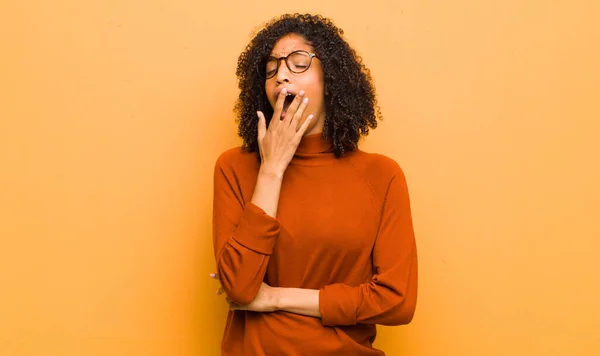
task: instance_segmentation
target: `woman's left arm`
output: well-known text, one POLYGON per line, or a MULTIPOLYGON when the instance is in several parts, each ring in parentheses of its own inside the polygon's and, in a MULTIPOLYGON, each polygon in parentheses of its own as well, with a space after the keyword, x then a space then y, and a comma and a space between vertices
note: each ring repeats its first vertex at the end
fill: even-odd
POLYGON ((303 315, 321 318, 321 314, 319 306, 319 290, 313 289, 291 288, 278 288, 275 292, 277 295, 276 299, 277 301, 277 309, 280 310, 303 315))
POLYGON ((352 325, 362 323, 392 325, 408 324, 412 319, 416 308, 418 271, 416 247, 408 191, 404 174, 398 166, 396 172, 389 184, 383 206, 380 227, 373 251, 373 261, 374 275, 371 281, 357 286, 351 286, 341 283, 328 285, 320 290, 285 288, 275 292, 280 294, 277 299, 281 310, 310 316, 321 317, 324 326, 352 325))
POLYGON ((319 300, 323 326, 352 325, 359 323, 390 325, 400 325, 407 324, 412 320, 416 307, 418 270, 416 244, 414 234, 408 190, 405 177, 400 167, 396 166, 395 173, 388 184, 381 214, 380 226, 372 254, 373 264, 373 277, 371 281, 357 286, 351 286, 339 283, 326 286, 320 290, 319 300))

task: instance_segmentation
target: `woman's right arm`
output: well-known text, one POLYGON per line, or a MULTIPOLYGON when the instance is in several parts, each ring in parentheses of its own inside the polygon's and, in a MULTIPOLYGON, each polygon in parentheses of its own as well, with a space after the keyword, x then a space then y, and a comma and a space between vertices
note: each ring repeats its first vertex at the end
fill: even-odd
MULTIPOLYGON (((215 167, 213 213, 213 243, 219 279, 222 287, 230 299, 241 304, 249 304, 257 294, 264 277, 270 256, 279 232, 280 225, 278 220, 269 214, 259 205, 254 201, 243 203, 242 192, 234 173, 230 162, 220 157, 215 167)), ((267 184, 277 184, 269 180, 258 177, 256 186, 256 190, 265 190, 267 184)), ((266 194, 263 199, 268 201, 266 194)))
POLYGON ((283 175, 298 145, 312 118, 311 115, 297 130, 297 125, 307 104, 307 100, 301 101, 304 95, 298 95, 290 107, 284 120, 279 120, 286 92, 282 91, 276 105, 272 121, 267 130, 265 116, 259 112, 258 139, 261 157, 261 165, 251 201, 244 204, 241 189, 233 171, 232 163, 220 156, 215 167, 213 214, 213 243, 218 273, 221 285, 230 300, 242 305, 250 304, 260 289, 276 239, 279 234, 280 225, 276 217, 283 175))

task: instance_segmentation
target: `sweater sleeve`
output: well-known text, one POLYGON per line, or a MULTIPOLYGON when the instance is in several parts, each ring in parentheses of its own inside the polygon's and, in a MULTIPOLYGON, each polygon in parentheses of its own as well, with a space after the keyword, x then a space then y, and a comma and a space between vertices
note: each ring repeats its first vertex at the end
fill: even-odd
POLYGON ((259 290, 265 274, 270 256, 273 250, 280 226, 279 221, 265 213, 261 208, 250 202, 244 203, 241 192, 240 182, 229 165, 223 163, 221 156, 215 165, 214 180, 213 219, 213 245, 220 282, 227 296, 233 301, 242 305, 246 305, 253 301, 259 290))
POLYGON ((350 286, 342 283, 327 285, 319 291, 319 306, 322 317, 322 324, 326 326, 353 325, 360 323, 390 325, 408 324, 412 319, 416 308, 417 292, 417 255, 407 186, 404 175, 399 168, 389 183, 382 210, 379 230, 372 253, 373 267, 373 276, 371 281, 357 286, 350 286))

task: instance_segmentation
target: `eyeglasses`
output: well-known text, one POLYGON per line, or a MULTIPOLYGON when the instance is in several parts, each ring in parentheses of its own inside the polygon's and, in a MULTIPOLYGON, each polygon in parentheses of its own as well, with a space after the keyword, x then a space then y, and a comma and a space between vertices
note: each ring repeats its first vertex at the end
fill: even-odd
POLYGON ((268 58, 265 66, 264 71, 260 71, 267 80, 275 76, 278 71, 280 64, 281 60, 284 59, 287 66, 290 71, 297 74, 305 72, 308 70, 312 62, 313 57, 318 57, 317 55, 303 50, 299 50, 291 53, 284 57, 279 57, 279 58, 271 56, 268 58))

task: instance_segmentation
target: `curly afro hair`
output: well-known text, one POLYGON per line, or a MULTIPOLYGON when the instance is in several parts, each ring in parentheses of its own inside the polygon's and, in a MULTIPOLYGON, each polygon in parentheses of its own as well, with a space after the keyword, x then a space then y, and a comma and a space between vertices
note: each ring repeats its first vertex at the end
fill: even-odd
POLYGON ((293 33, 301 36, 312 46, 320 61, 323 70, 325 87, 325 96, 324 101, 326 114, 322 136, 332 142, 335 156, 339 158, 347 152, 356 149, 361 136, 368 134, 370 128, 374 129, 377 125, 377 119, 382 119, 370 73, 358 55, 343 38, 343 30, 335 26, 332 21, 319 15, 301 14, 286 14, 270 21, 258 32, 238 58, 236 74, 238 79, 240 92, 234 110, 237 115, 238 133, 243 140, 242 148, 249 152, 256 152, 260 160, 257 137, 258 119, 256 113, 259 109, 264 113, 268 125, 273 113, 264 89, 265 81, 258 69, 263 68, 276 42, 286 35, 293 33))

